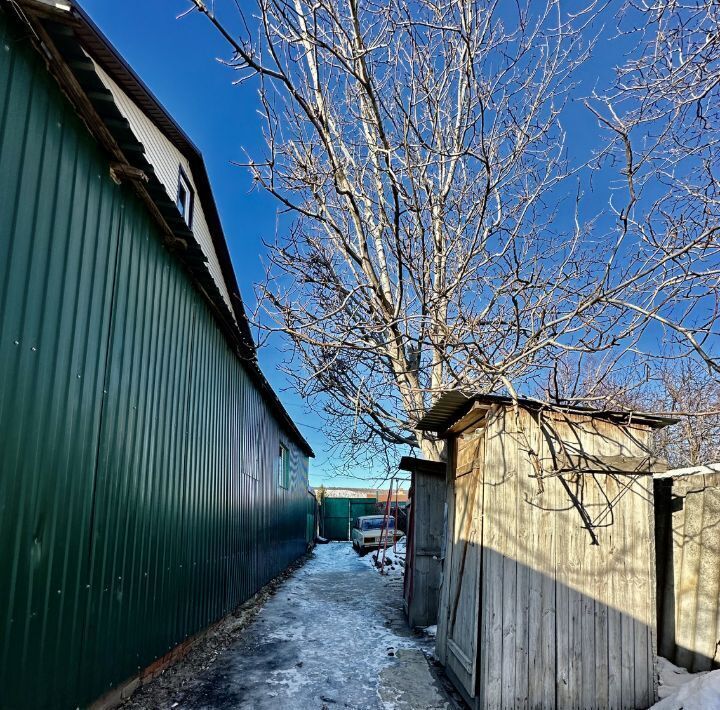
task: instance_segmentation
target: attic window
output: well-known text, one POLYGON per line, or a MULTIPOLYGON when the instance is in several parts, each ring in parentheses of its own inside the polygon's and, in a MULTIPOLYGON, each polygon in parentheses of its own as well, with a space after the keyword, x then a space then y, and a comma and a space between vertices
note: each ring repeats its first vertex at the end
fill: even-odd
POLYGON ((181 166, 178 173, 178 188, 177 192, 176 205, 180 213, 188 227, 192 227, 193 205, 194 194, 187 177, 181 166))

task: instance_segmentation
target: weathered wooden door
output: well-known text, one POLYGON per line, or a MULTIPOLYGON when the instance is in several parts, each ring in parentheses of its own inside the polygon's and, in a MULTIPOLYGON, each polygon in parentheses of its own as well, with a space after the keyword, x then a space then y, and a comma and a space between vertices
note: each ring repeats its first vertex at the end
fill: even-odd
POLYGON ((453 673, 469 697, 475 697, 477 684, 478 627, 480 596, 482 501, 482 465, 484 449, 484 434, 479 431, 458 439, 458 462, 454 487, 453 550, 451 564, 447 627, 447 666, 453 673))

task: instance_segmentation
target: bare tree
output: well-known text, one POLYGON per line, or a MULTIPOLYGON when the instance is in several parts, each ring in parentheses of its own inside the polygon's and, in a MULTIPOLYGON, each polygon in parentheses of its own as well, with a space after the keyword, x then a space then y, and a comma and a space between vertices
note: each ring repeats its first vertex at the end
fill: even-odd
POLYGON ((646 398, 649 405, 659 410, 677 414, 680 421, 675 426, 659 430, 655 433, 655 443, 657 454, 665 459, 672 468, 720 462, 720 383, 705 370, 688 362, 684 362, 675 367, 665 364, 658 371, 658 388, 646 398))
POLYGON ((626 188, 611 205, 617 217, 617 237, 638 246, 642 258, 650 265, 657 264, 652 281, 642 283, 617 298, 617 305, 643 314, 675 338, 676 346, 688 348, 717 376, 720 372, 716 322, 720 300, 720 184, 718 180, 720 137, 720 4, 715 0, 628 0, 621 13, 621 37, 638 45, 638 49, 618 71, 614 87, 591 98, 587 104, 610 134, 609 147, 598 157, 598 169, 618 168, 626 188))
POLYGON ((591 357, 572 362, 567 358, 558 361, 548 382, 545 397, 549 402, 564 403, 572 402, 599 403, 606 407, 630 411, 659 413, 678 420, 677 424, 654 431, 654 453, 674 468, 720 462, 720 383, 713 373, 700 362, 687 359, 678 359, 665 352, 656 362, 636 362, 614 371, 608 371, 604 364, 597 365, 591 357))
MULTIPOLYGON (((632 205, 617 212, 621 230, 611 239, 580 213, 582 161, 568 162, 561 119, 578 71, 592 49, 596 6, 568 16, 556 0, 510 4, 492 0, 437 0, 374 2, 355 0, 257 0, 257 15, 235 36, 202 0, 192 0, 234 48, 231 63, 242 79, 258 81, 268 154, 248 161, 255 181, 276 197, 294 219, 286 237, 270 245, 268 280, 258 291, 266 330, 283 332, 293 344, 286 371, 301 394, 317 404, 329 419, 328 436, 347 454, 385 452, 388 443, 418 445, 429 458, 441 457, 440 445, 415 429, 433 398, 448 388, 534 390, 561 354, 600 353, 609 368, 639 343, 647 322, 669 320, 679 333, 693 306, 680 274, 688 275, 687 257, 702 253, 702 235, 645 240, 632 221, 632 205)), ((631 196, 636 171, 629 168, 631 196)))

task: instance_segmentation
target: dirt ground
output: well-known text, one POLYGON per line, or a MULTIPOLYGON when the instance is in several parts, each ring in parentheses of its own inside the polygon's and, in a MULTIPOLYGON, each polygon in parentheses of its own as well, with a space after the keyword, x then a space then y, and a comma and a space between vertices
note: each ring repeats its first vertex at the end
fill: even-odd
POLYGON ((309 558, 264 589, 172 668, 133 695, 123 708, 129 710, 156 708, 242 708, 262 710, 295 709, 429 710, 458 707, 457 700, 449 695, 432 662, 433 640, 408 628, 402 612, 402 576, 383 576, 353 551, 349 543, 334 543, 318 546, 309 558))

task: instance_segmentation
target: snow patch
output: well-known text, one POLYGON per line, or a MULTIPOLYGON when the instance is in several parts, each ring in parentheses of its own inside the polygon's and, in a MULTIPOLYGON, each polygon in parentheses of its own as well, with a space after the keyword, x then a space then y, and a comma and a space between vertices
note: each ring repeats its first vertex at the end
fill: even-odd
MULTIPOLYGON (((291 697, 299 692, 303 687, 311 684, 312 680, 304 673, 296 668, 285 669, 272 671, 267 678, 268 685, 282 687, 284 691, 284 695, 291 697)), ((274 697, 278 694, 271 691, 269 694, 274 697)))
POLYGON ((430 626, 421 628, 420 630, 426 635, 431 638, 436 638, 437 630, 437 625, 432 625, 430 626))
POLYGON ((659 685, 658 694, 661 700, 652 706, 652 710, 720 710, 720 670, 690 674, 686 669, 676 666, 666 659, 659 656, 658 661, 659 685))
MULTIPOLYGON (((406 555, 406 536, 404 536, 396 542, 394 548, 391 544, 385 551, 385 562, 383 570, 383 574, 389 577, 402 577, 404 574, 406 555)), ((371 568, 380 573, 383 560, 383 548, 377 551, 373 551, 362 558, 371 568)))
POLYGON ((370 503, 376 503, 376 497, 361 491, 350 489, 333 488, 333 489, 325 488, 325 496, 328 498, 347 498, 365 500, 370 503))

